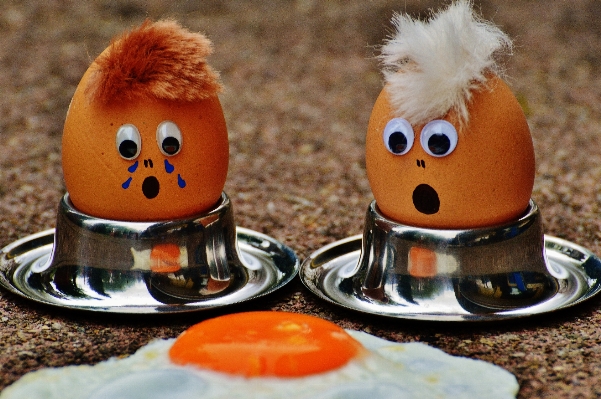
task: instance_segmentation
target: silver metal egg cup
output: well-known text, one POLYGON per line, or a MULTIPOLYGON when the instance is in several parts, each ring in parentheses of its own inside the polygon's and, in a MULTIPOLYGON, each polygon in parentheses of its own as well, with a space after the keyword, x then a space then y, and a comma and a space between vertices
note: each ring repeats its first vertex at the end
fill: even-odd
POLYGON ((598 293, 601 289, 601 261, 589 251, 570 242, 543 234, 541 217, 537 205, 531 200, 527 212, 516 221, 492 227, 461 230, 445 230, 421 228, 399 224, 382 215, 374 200, 368 207, 363 235, 354 236, 331 244, 313 253, 301 266, 300 277, 307 288, 323 299, 357 311, 397 318, 445 321, 480 321, 516 318, 547 312, 574 305, 598 293), (424 266, 418 257, 411 256, 416 252, 427 253, 429 261, 424 266))
POLYGON ((80 212, 74 208, 67 193, 60 201, 55 229, 44 231, 21 239, 0 250, 0 285, 14 293, 38 302, 66 308, 115 313, 176 313, 215 308, 245 301, 270 293, 288 283, 297 274, 299 263, 294 251, 272 238, 257 232, 235 226, 232 207, 229 199, 224 192, 218 205, 211 211, 185 219, 157 222, 129 222, 101 219, 80 212), (177 261, 170 267, 169 263, 173 259, 165 259, 168 269, 153 268, 157 261, 151 252, 166 246, 179 252, 177 261))

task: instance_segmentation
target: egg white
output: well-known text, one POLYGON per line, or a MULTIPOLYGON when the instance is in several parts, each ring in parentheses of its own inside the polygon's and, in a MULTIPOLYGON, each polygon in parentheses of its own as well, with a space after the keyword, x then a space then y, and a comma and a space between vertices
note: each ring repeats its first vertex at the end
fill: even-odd
POLYGON ((368 349, 369 353, 337 370, 308 377, 281 379, 273 377, 265 378, 253 378, 235 377, 221 373, 202 370, 188 366, 177 366, 170 363, 168 352, 175 339, 153 341, 130 356, 122 359, 113 358, 92 366, 86 365, 44 369, 29 373, 0 393, 0 399, 200 399, 236 398, 337 399, 471 398, 514 398, 519 388, 517 381, 513 375, 500 367, 478 360, 450 356, 442 351, 420 343, 399 344, 381 339, 362 332, 348 331, 350 335, 368 349))

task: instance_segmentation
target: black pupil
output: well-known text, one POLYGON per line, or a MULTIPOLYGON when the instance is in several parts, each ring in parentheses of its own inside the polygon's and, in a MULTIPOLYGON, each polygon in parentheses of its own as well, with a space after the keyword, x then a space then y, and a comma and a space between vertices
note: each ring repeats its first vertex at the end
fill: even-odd
POLYGON ((389 147, 392 152, 396 154, 402 153, 407 147, 407 137, 401 132, 394 132, 389 136, 388 143, 389 147))
POLYGON ((168 137, 163 140, 162 145, 163 151, 168 154, 172 155, 178 152, 180 147, 180 144, 178 140, 174 137, 168 137))
POLYGON ((438 155, 442 155, 448 152, 450 148, 451 144, 449 139, 447 135, 441 134, 433 134, 428 140, 428 147, 433 154, 438 155))
POLYGON ((137 145, 134 141, 130 140, 125 140, 120 143, 118 151, 124 157, 129 159, 135 157, 137 152, 137 145))

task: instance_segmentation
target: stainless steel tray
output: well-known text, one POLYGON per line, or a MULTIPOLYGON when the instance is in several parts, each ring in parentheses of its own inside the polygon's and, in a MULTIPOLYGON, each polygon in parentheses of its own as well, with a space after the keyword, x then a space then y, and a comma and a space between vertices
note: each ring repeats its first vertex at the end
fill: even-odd
POLYGON ((54 243, 54 228, 21 239, 0 250, 0 285, 12 292, 23 297, 40 303, 65 308, 99 312, 141 314, 190 312, 216 308, 246 301, 268 294, 288 283, 298 273, 299 263, 293 251, 273 238, 248 229, 236 227, 236 236, 239 256, 246 266, 247 274, 216 296, 204 295, 201 300, 183 296, 177 294, 177 286, 171 280, 181 280, 181 284, 187 284, 185 277, 153 273, 148 270, 112 270, 74 265, 65 273, 43 274, 34 272, 47 262, 51 255, 54 243), (168 291, 173 285, 175 292, 168 291))
MULTIPOLYGON (((601 289, 601 262, 598 257, 584 248, 568 241, 544 235, 544 248, 548 267, 555 277, 547 276, 548 281, 542 294, 543 300, 530 306, 505 310, 501 306, 491 307, 462 295, 462 284, 468 277, 470 285, 478 276, 417 278, 408 275, 402 276, 404 281, 394 280, 395 287, 388 287, 397 293, 377 299, 349 276, 360 261, 363 235, 358 235, 333 243, 315 252, 303 262, 299 274, 302 281, 308 289, 321 298, 338 305, 361 312, 386 316, 393 318, 441 321, 484 321, 499 320, 523 317, 550 312, 575 305, 597 294, 601 289), (418 287, 420 295, 408 298, 407 292, 418 287)), ((489 281, 485 281, 481 286, 492 288, 489 281)))

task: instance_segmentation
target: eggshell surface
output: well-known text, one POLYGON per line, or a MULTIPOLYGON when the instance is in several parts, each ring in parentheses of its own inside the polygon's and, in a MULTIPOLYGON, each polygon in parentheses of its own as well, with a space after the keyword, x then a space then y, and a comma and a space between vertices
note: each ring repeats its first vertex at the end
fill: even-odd
MULTIPOLYGON (((248 378, 191 366, 179 366, 169 359, 175 340, 156 340, 139 349, 134 355, 120 359, 113 358, 93 366, 85 365, 40 370, 27 374, 0 394, 1 399, 29 398, 34 399, 103 399, 107 398, 150 399, 176 398, 180 399, 205 398, 316 398, 323 399, 346 398, 479 398, 514 398, 519 388, 517 381, 513 375, 497 366, 478 360, 450 356, 441 351, 419 343, 401 344, 387 341, 362 332, 346 331, 348 335, 362 347, 360 353, 347 363, 329 371, 296 378, 260 377, 248 378)), ((235 346, 240 343, 234 339, 231 345, 235 346)), ((313 362, 319 362, 320 358, 316 357, 313 362)))
POLYGON ((382 91, 375 104, 370 118, 366 140, 366 165, 369 182, 378 207, 383 214, 397 222, 413 226, 444 229, 472 228, 490 226, 517 219, 526 211, 531 196, 535 172, 534 149, 528 125, 522 109, 512 92, 500 78, 492 76, 486 86, 472 93, 468 106, 469 121, 462 125, 454 112, 450 111, 440 119, 450 122, 456 129, 458 137, 456 147, 450 154, 440 157, 431 156, 421 145, 420 136, 425 125, 412 126, 415 136, 411 149, 403 155, 396 155, 387 150, 383 137, 384 128, 391 119, 404 117, 395 113, 390 105, 386 86, 382 91))

